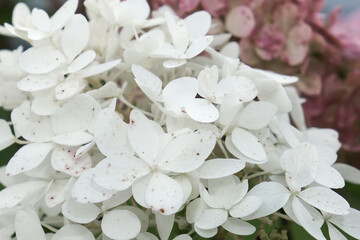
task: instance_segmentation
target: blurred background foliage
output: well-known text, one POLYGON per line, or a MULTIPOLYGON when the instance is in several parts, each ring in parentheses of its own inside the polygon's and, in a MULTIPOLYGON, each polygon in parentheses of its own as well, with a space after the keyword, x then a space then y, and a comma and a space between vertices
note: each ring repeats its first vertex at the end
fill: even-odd
MULTIPOLYGON (((264 229, 267 235, 274 234, 281 236, 281 230, 285 227, 288 231, 288 238, 294 240, 309 240, 313 239, 308 233, 296 224, 292 223, 288 223, 288 225, 284 226, 284 220, 280 219, 273 219, 273 225, 264 229)), ((355 10, 360 8, 360 0, 345 0, 341 1, 337 0, 327 0, 323 11, 325 14, 330 12, 335 6, 342 6, 342 16, 346 16, 355 10)), ((338 191, 343 197, 347 199, 350 204, 353 208, 360 209, 360 186, 358 185, 347 183, 345 187, 338 191)), ((23 0, 30 8, 38 7, 46 10, 50 14, 54 13, 66 0, 23 0)), ((12 9, 18 1, 12 0, 0 0, 0 24, 2 25, 6 22, 12 23, 11 22, 12 9)), ((23 44, 25 48, 28 47, 26 43, 20 40, 0 36, 0 49, 14 49, 23 44)), ((18 149, 21 147, 15 144, 4 150, 0 151, 0 166, 5 165, 18 149)), ((0 118, 10 121, 10 112, 3 110, 5 109, 0 108, 0 118)), ((257 228, 261 227, 261 221, 256 220, 252 222, 257 228)), ((257 234, 254 234, 245 238, 247 240, 255 239, 257 234)), ((221 239, 232 239, 232 236, 225 236, 221 239)), ((348 159, 352 161, 360 161, 360 159, 348 159)), ((205 238, 198 237, 194 239, 201 240, 205 238)), ((327 233, 326 227, 324 224, 324 232, 327 233)), ((79 11, 83 12, 83 7, 81 6, 79 11)), ((181 230, 175 229, 174 234, 181 230)), ((348 239, 354 239, 347 235, 348 239)), ((262 240, 268 238, 264 237, 262 240)), ((278 239, 281 240, 280 236, 278 239)))

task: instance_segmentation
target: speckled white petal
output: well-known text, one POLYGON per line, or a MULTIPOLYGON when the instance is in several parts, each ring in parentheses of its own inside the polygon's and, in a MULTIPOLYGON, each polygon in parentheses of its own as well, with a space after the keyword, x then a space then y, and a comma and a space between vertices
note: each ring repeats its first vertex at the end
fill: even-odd
POLYGON ((130 211, 126 210, 112 210, 112 211, 105 213, 102 220, 101 225, 104 234, 109 237, 113 239, 131 239, 136 237, 140 232, 141 226, 141 222, 135 214, 130 211))
POLYGON ((78 131, 76 132, 74 132, 56 136, 53 138, 53 142, 54 142, 60 145, 71 146, 79 146, 90 142, 93 140, 93 136, 90 134, 86 132, 82 132, 78 131))
POLYGON ((191 44, 185 52, 187 59, 190 59, 195 57, 201 53, 209 46, 213 39, 213 36, 203 36, 205 37, 201 37, 192 42, 191 44))
POLYGON ((87 44, 89 37, 89 24, 84 16, 80 14, 77 14, 73 16, 65 26, 64 30, 62 31, 61 42, 61 46, 63 51, 69 60, 73 59, 84 49, 87 44))
POLYGON ((72 176, 79 176, 86 170, 90 168, 91 168, 92 163, 91 158, 87 153, 82 155, 81 157, 76 158, 76 148, 72 148, 63 146, 59 146, 54 149, 54 150, 51 156, 51 162, 52 166, 55 170, 63 172, 72 176))
POLYGON ((46 44, 48 45, 41 45, 30 48, 24 52, 19 56, 19 67, 26 72, 36 74, 48 73, 55 69, 64 63, 65 63, 65 58, 63 54, 59 50, 55 49, 52 45, 46 44))
POLYGON ((57 100, 64 100, 69 98, 82 91, 85 86, 85 82, 83 79, 77 78, 73 79, 67 80, 64 82, 63 82, 56 86, 55 91, 55 96, 57 100))
POLYGON ((222 209, 206 209, 208 210, 204 210, 201 216, 196 220, 195 225, 197 227, 206 230, 212 229, 218 227, 224 223, 227 219, 228 218, 228 214, 226 210, 222 209))
POLYGON ((72 199, 67 199, 62 206, 62 214, 67 218, 74 222, 82 224, 85 224, 90 222, 96 219, 96 218, 101 211, 95 204, 89 203, 79 203, 75 201, 72 199))
POLYGON ((16 135, 24 137, 27 140, 34 142, 42 142, 51 141, 53 136, 53 132, 51 126, 51 122, 49 118, 44 116, 39 116, 31 112, 30 107, 30 103, 26 100, 22 105, 14 109, 11 114, 11 118, 14 126, 16 135))
POLYGON ((52 91, 45 93, 45 95, 37 96, 33 99, 31 106, 31 111, 36 114, 38 115, 45 116, 49 116, 53 114, 59 107, 59 105, 57 101, 55 99, 52 91))
POLYGON ((48 89, 56 85, 58 82, 57 78, 49 74, 47 75, 29 75, 25 78, 21 80, 17 83, 17 87, 21 90, 30 92, 43 90, 48 89))
POLYGON ((104 201, 111 198, 116 192, 117 191, 113 191, 105 189, 99 186, 95 183, 93 179, 96 174, 94 170, 95 169, 89 169, 82 174, 76 182, 73 188, 72 189, 71 194, 74 200, 80 203, 96 203, 104 201))
POLYGON ((51 239, 52 240, 65 240, 69 239, 84 240, 95 240, 95 238, 91 232, 90 230, 89 230, 85 227, 81 225, 75 224, 68 224, 70 225, 66 225, 57 231, 55 234, 51 239))
POLYGON ((92 76, 94 76, 107 71, 113 68, 118 65, 121 61, 120 58, 119 60, 115 60, 101 64, 95 64, 87 67, 76 73, 75 74, 77 77, 82 78, 86 78, 92 76))
POLYGON ((96 144, 95 141, 91 141, 91 142, 82 146, 77 149, 75 157, 76 158, 83 156, 83 155, 91 150, 95 145, 96 144))
POLYGON ((99 149, 104 155, 109 157, 114 156, 118 156, 122 154, 126 153, 130 154, 132 152, 128 145, 127 135, 128 127, 121 118, 115 111, 116 99, 114 99, 110 106, 100 111, 95 124, 95 130, 94 135, 96 140, 96 144, 99 149))
POLYGON ((266 216, 275 212, 284 206, 287 202, 290 196, 290 191, 280 184, 275 182, 262 182, 254 187, 248 192, 247 196, 254 196, 259 198, 262 200, 262 204, 258 210, 252 214, 243 218, 243 219, 247 220, 260 218, 266 216))
POLYGON ((88 50, 82 53, 77 57, 74 60, 67 69, 67 72, 72 73, 76 72, 82 69, 88 65, 95 59, 96 55, 95 51, 91 50, 88 50))
POLYGON ((180 184, 170 177, 164 174, 159 172, 155 172, 152 176, 146 189, 145 196, 145 201, 148 206, 153 210, 158 211, 162 214, 166 215, 170 215, 176 213, 180 208, 182 204, 183 192, 180 184))
POLYGON ((293 200, 292 204, 292 208, 295 215, 301 226, 309 233, 314 237, 319 240, 326 240, 326 239, 323 235, 321 229, 321 225, 317 223, 313 217, 299 200, 296 196, 293 200))
POLYGON ((229 176, 238 172, 242 170, 245 166, 245 161, 238 159, 212 159, 204 162, 201 167, 197 169, 197 175, 199 178, 208 179, 215 179, 224 177, 229 176))
POLYGON ((142 206, 146 208, 149 208, 149 205, 146 203, 145 198, 146 189, 147 189, 151 178, 153 174, 149 174, 136 180, 132 185, 132 190, 133 196, 136 202, 142 206))
POLYGON ((262 203, 262 201, 259 197, 253 196, 245 196, 240 202, 232 207, 229 212, 232 217, 238 218, 242 218, 249 215, 253 213, 259 209, 262 203))
POLYGON ((12 133, 9 125, 5 120, 1 119, 0 120, 0 151, 6 148, 12 144, 14 143, 14 137, 12 133))
POLYGON ((161 155, 161 160, 158 162, 160 169, 168 171, 179 172, 184 173, 192 171, 196 169, 202 165, 207 157, 210 155, 216 143, 216 137, 213 131, 204 129, 199 129, 193 133, 191 130, 184 130, 179 134, 175 134, 169 142, 165 147, 161 155))
POLYGON ((219 112, 215 106, 208 100, 207 99, 195 98, 194 100, 185 105, 185 110, 187 113, 193 120, 204 123, 210 123, 216 121, 219 117, 219 112))
POLYGON ((151 100, 156 101, 161 101, 162 99, 161 95, 162 89, 162 82, 160 78, 156 75, 142 67, 143 66, 136 65, 132 65, 132 71, 135 77, 136 82, 140 88, 151 100))
POLYGON ((215 93, 218 100, 218 103, 221 103, 223 98, 227 94, 232 94, 241 102, 246 102, 250 101, 254 99, 258 93, 258 91, 253 80, 250 79, 245 77, 240 77, 230 76, 221 80, 219 83, 215 93))
POLYGON ((43 162, 53 148, 53 144, 49 143, 30 143, 20 148, 10 160, 6 168, 6 174, 12 176, 32 169, 36 167, 43 162))
POLYGON ((348 202, 342 197, 338 194, 330 189, 323 187, 312 187, 301 191, 298 195, 299 197, 311 205, 321 210, 331 213, 339 215, 345 215, 349 213, 349 211, 350 207, 348 202))
POLYGON ((5 208, 11 208, 15 206, 28 196, 38 191, 44 187, 48 182, 46 181, 37 180, 35 181, 29 181, 10 186, 0 191, 0 209, 5 208))
POLYGON ((158 153, 159 147, 159 141, 160 135, 157 130, 157 129, 153 127, 154 123, 138 110, 132 110, 130 114, 130 118, 129 123, 130 121, 128 132, 128 138, 131 145, 138 155, 145 161, 150 164, 153 164, 153 161, 156 157, 158 153))
POLYGON ((259 101, 255 102, 252 102, 245 107, 240 113, 238 123, 237 121, 238 126, 254 130, 260 129, 268 125, 271 120, 274 116, 277 110, 276 106, 271 103, 263 101, 259 101))
POLYGON ((337 163, 332 166, 339 171, 344 179, 349 182, 356 184, 360 184, 360 170, 352 166, 342 163, 337 163))
POLYGON ((46 240, 45 235, 45 233, 40 223, 40 220, 38 216, 35 212, 34 210, 30 209, 26 211, 26 209, 24 210, 20 210, 16 213, 15 220, 16 239, 19 240, 46 240))
POLYGON ((75 97, 68 102, 61 108, 52 116, 52 124, 54 131, 57 135, 73 132, 80 131, 84 131, 90 129, 93 123, 95 117, 101 109, 100 104, 94 99, 90 95, 82 94, 75 97))
POLYGON ((344 179, 338 171, 334 168, 330 166, 323 164, 319 164, 317 169, 315 181, 320 184, 326 187, 334 189, 342 188, 346 185, 344 179))
POLYGON ((256 230, 256 228, 252 225, 240 219, 229 217, 227 220, 222 226, 224 229, 234 234, 239 235, 249 235, 253 234, 256 230))
POLYGON ((255 136, 249 132, 243 129, 239 128, 235 128, 231 134, 231 138, 232 142, 241 153, 245 155, 245 156, 257 161, 264 161, 266 158, 266 154, 263 146, 255 136))
POLYGON ((103 160, 96 166, 94 171, 97 173, 94 180, 97 184, 107 189, 110 189, 120 191, 124 190, 130 187, 135 180, 147 174, 151 171, 150 167, 142 160, 132 155, 122 155, 117 157, 107 158, 103 160))
POLYGON ((334 224, 340 228, 345 232, 355 238, 359 239, 360 237, 360 211, 356 210, 357 209, 350 208, 349 211, 350 213, 346 215, 340 216, 342 215, 333 215, 328 221, 334 224))
POLYGON ((57 205, 65 200, 65 190, 67 185, 69 181, 70 180, 67 179, 63 180, 55 180, 49 189, 45 196, 45 202, 48 207, 51 208, 55 207, 57 205))

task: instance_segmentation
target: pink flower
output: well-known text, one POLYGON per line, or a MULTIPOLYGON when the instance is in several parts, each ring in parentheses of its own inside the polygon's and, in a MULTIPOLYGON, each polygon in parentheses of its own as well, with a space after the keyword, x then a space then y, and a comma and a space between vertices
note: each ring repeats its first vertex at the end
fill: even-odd
POLYGON ((256 51, 259 56, 263 59, 266 60, 270 60, 275 58, 279 56, 281 51, 283 48, 285 43, 286 37, 284 33, 274 24, 266 24, 261 28, 259 32, 255 34, 254 38, 254 42, 256 46, 256 51))

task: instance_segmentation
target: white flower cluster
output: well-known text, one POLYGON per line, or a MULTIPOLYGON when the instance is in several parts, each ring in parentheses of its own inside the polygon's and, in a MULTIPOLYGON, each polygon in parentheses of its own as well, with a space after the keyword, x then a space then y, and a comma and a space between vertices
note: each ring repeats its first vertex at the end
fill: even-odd
POLYGON ((28 50, 0 51, 0 106, 11 111, 11 123, 0 119, 0 151, 14 143, 23 145, 5 167, 0 168, 0 181, 6 188, 0 192, 0 240, 50 240, 133 239, 142 240, 169 239, 175 222, 183 234, 170 237, 175 240, 187 240, 196 235, 213 239, 221 226, 230 235, 252 235, 257 229, 247 220, 284 218, 296 222, 317 239, 325 239, 321 227, 326 221, 331 239, 346 239, 337 228, 360 240, 360 211, 351 208, 345 199, 331 189, 343 188, 345 179, 360 184, 360 171, 344 164, 335 164, 339 147, 338 134, 332 129, 306 128, 300 100, 291 83, 298 81, 296 77, 285 76, 249 67, 236 58, 237 45, 229 42, 229 35, 207 35, 211 27, 211 16, 202 10, 183 19, 178 18, 171 9, 164 7, 152 13, 146 0, 85 0, 85 4, 89 20, 76 12, 78 0, 68 0, 51 18, 41 9, 30 10, 24 3, 18 3, 14 9, 12 23, 0 27, 0 33, 26 40, 31 46, 28 50), (158 237, 147 231, 152 228, 157 229, 158 237))

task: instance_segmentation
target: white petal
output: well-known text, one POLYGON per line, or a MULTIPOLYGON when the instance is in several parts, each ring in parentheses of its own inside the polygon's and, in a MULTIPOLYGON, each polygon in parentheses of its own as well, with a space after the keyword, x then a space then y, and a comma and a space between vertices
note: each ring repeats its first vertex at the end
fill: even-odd
POLYGON ((188 77, 179 78, 174 80, 167 84, 163 91, 163 97, 164 103, 166 108, 178 114, 184 114, 185 110, 183 109, 186 104, 194 99, 197 93, 197 89, 198 83, 196 79, 188 77))
POLYGON ((15 175, 29 170, 34 168, 43 162, 53 148, 53 144, 49 143, 32 143, 26 145, 19 149, 11 159, 7 165, 6 170, 6 175, 15 175))
POLYGON ((293 200, 292 204, 292 208, 295 215, 300 224, 304 227, 304 229, 314 237, 317 239, 322 240, 326 240, 326 239, 323 235, 321 229, 321 225, 318 224, 307 210, 296 197, 293 200))
POLYGON ((186 219, 188 223, 192 224, 198 220, 196 219, 199 219, 205 209, 209 209, 201 198, 197 198, 189 203, 186 207, 186 219))
POLYGON ((47 183, 46 181, 42 181, 38 180, 36 181, 29 181, 11 186, 4 189, 0 192, 0 209, 5 208, 11 208, 15 206, 28 196, 38 191, 44 187, 47 183))
POLYGON ((36 114, 38 115, 47 116, 52 115, 59 107, 58 103, 55 99, 53 93, 54 92, 48 92, 44 94, 46 95, 36 96, 33 100, 31 106, 31 111, 36 114))
POLYGON ((111 81, 109 82, 108 82, 103 86, 99 88, 86 92, 86 93, 96 99, 109 98, 118 97, 122 90, 117 86, 117 83, 111 81))
POLYGON ((90 96, 85 94, 81 94, 73 98, 68 102, 52 116, 52 123, 54 131, 57 135, 68 133, 72 132, 83 131, 90 129, 93 123, 95 117, 100 110, 100 106, 98 102, 90 96))
POLYGON ((76 152, 75 157, 76 158, 83 156, 85 153, 89 152, 92 148, 93 147, 95 146, 95 141, 93 141, 89 143, 82 146, 78 148, 76 152))
POLYGON ((260 218, 266 216, 275 212, 284 206, 288 200, 290 196, 290 192, 282 185, 278 183, 274 182, 262 182, 254 187, 248 192, 247 196, 254 196, 260 198, 262 201, 260 208, 254 213, 250 215, 243 218, 244 220, 251 219, 255 219, 260 218))
POLYGON ((238 42, 232 41, 226 44, 221 48, 220 52, 222 55, 236 59, 239 58, 240 52, 240 47, 238 42))
POLYGON ((148 232, 141 232, 136 238, 136 240, 159 240, 156 236, 148 232))
POLYGON ((183 197, 182 201, 184 205, 185 204, 189 198, 190 195, 192 191, 192 185, 190 181, 186 175, 184 174, 180 175, 179 175, 175 177, 174 176, 174 180, 176 180, 180 185, 183 191, 183 197))
POLYGON ((172 240, 192 240, 192 239, 189 235, 185 234, 180 234, 182 235, 179 235, 172 240))
POLYGON ((350 208, 349 212, 351 213, 342 216, 338 215, 334 215, 331 217, 329 221, 337 226, 342 229, 342 230, 355 238, 359 239, 360 237, 360 213, 357 209, 350 208))
POLYGON ((221 200, 223 199, 219 199, 214 195, 210 195, 209 193, 203 185, 201 182, 199 185, 199 189, 201 200, 206 203, 209 207, 214 208, 224 208, 224 205, 221 200))
POLYGON ((238 159, 212 159, 204 162, 204 163, 201 167, 197 169, 197 175, 199 178, 208 179, 213 179, 225 177, 236 173, 242 170, 245 166, 245 161, 238 159))
POLYGON ((277 108, 279 113, 286 113, 291 111, 292 107, 291 102, 283 86, 279 83, 273 81, 266 78, 257 78, 256 81, 256 87, 257 87, 259 91, 258 96, 259 99, 263 101, 267 101, 273 103, 277 108))
POLYGON ((72 60, 84 49, 87 44, 89 37, 89 24, 84 16, 80 14, 75 14, 66 25, 62 33, 61 42, 61 46, 63 51, 68 59, 72 60))
POLYGON ((151 100, 156 101, 161 101, 162 83, 161 79, 156 75, 142 67, 138 65, 132 65, 132 71, 135 77, 135 80, 137 84, 140 88, 151 100))
POLYGON ((113 68, 118 65, 121 61, 122 60, 115 60, 101 64, 98 64, 92 65, 74 74, 76 78, 77 77, 82 78, 86 78, 92 76, 94 76, 107 71, 113 68))
POLYGON ((297 195, 311 205, 321 210, 331 213, 339 215, 345 215, 349 213, 350 206, 346 200, 338 194, 331 190, 327 188, 323 187, 312 187, 302 191, 297 195))
POLYGON ((215 228, 221 225, 227 220, 228 216, 228 214, 226 210, 222 209, 207 209, 206 211, 205 209, 199 219, 196 220, 195 225, 196 227, 207 230, 210 229, 215 228))
POLYGON ((159 165, 159 167, 163 170, 178 172, 182 172, 183 173, 192 171, 202 165, 205 160, 211 153, 216 143, 216 137, 213 131, 204 129, 199 129, 195 132, 188 130, 184 131, 180 134, 174 135, 164 149, 164 151, 161 155, 161 159, 159 165))
POLYGON ((150 180, 149 184, 146 189, 145 196, 145 202, 149 205, 151 209, 158 211, 165 215, 170 215, 177 212, 180 208, 182 204, 183 193, 180 184, 170 177, 163 174, 164 173, 155 172, 152 176, 150 180))
POLYGON ((338 171, 334 168, 330 166, 324 164, 320 164, 317 169, 315 181, 320 184, 326 187, 331 188, 342 188, 346 185, 344 179, 338 171))
POLYGON ((335 163, 333 167, 338 170, 346 181, 356 184, 360 184, 360 170, 352 166, 342 163, 335 163))
POLYGON ((14 109, 11 114, 11 118, 14 125, 16 135, 21 136, 30 141, 35 142, 42 142, 51 141, 53 136, 53 132, 51 126, 51 122, 48 117, 40 116, 33 114, 30 109, 30 105, 28 101, 25 101, 22 105, 14 109))
POLYGON ((68 0, 57 10, 51 18, 50 21, 51 21, 51 25, 55 31, 56 30, 59 29, 65 25, 65 24, 75 12, 78 6, 78 0, 68 0))
POLYGON ((156 212, 155 215, 156 224, 159 236, 160 236, 160 239, 169 239, 174 223, 175 218, 175 214, 169 215, 168 216, 160 214, 161 213, 156 212))
POLYGON ((143 232, 147 231, 149 224, 149 218, 148 214, 144 212, 144 211, 137 207, 129 206, 125 206, 127 205, 116 208, 118 209, 124 209, 130 211, 136 215, 140 221, 141 223, 141 232, 143 232))
POLYGON ((232 133, 231 138, 231 139, 233 143, 241 153, 243 153, 245 156, 258 161, 262 161, 266 158, 266 154, 264 149, 262 145, 254 135, 247 131, 243 129, 239 128, 235 128, 232 133))
POLYGON ((70 65, 67 70, 67 72, 72 73, 76 72, 82 69, 92 62, 95 58, 96 57, 96 53, 92 50, 88 50, 84 52, 77 57, 76 58, 70 65))
POLYGON ((1 119, 0 120, 0 151, 6 148, 12 144, 14 143, 14 137, 12 133, 9 125, 5 120, 1 119))
POLYGON ((89 154, 85 154, 80 157, 76 158, 76 149, 67 147, 63 147, 57 146, 59 147, 56 147, 52 154, 51 159, 52 166, 55 170, 63 172, 68 174, 72 176, 79 176, 86 170, 90 168, 91 168, 92 163, 91 158, 89 154))
POLYGON ((225 145, 228 151, 240 160, 242 160, 248 163, 261 164, 266 162, 268 160, 266 159, 262 160, 264 161, 259 161, 249 158, 240 152, 238 148, 234 145, 231 139, 231 136, 227 136, 225 140, 225 145))
POLYGON ((163 64, 164 67, 167 68, 174 68, 179 67, 185 64, 186 62, 186 60, 180 59, 172 59, 165 61, 163 64))
POLYGON ((27 72, 35 74, 39 74, 46 73, 50 72, 58 67, 65 62, 65 58, 63 54, 52 46, 48 44, 49 45, 41 45, 30 48, 24 52, 19 56, 19 65, 21 69, 27 72))
POLYGON ((118 206, 122 204, 128 200, 129 200, 132 195, 131 187, 123 191, 120 191, 117 193, 111 198, 105 201, 103 201, 103 208, 101 209, 110 209, 114 207, 118 206))
POLYGON ((55 91, 55 98, 58 100, 63 100, 68 99, 72 97, 82 91, 85 87, 85 82, 83 79, 79 78, 69 78, 64 82, 63 82, 56 86, 55 91))
POLYGON ((85 227, 81 225, 75 224, 68 224, 70 225, 66 225, 57 231, 53 237, 52 236, 51 240, 63 240, 67 239, 86 240, 95 240, 95 238, 91 232, 85 227))
POLYGON ((195 57, 201 53, 209 46, 213 39, 213 36, 203 36, 205 37, 201 37, 192 42, 192 43, 185 52, 187 59, 190 59, 195 57))
POLYGON ((111 158, 107 158, 103 160, 97 165, 95 169, 96 175, 94 179, 96 183, 105 188, 120 191, 124 190, 130 187, 133 182, 137 179, 148 174, 151 170, 149 166, 142 160, 134 156, 128 155, 122 155, 120 156, 111 158))
POLYGON ((238 123, 237 121, 238 126, 243 127, 249 129, 260 129, 268 125, 271 120, 275 114, 277 109, 276 106, 271 103, 270 103, 263 101, 260 101, 256 102, 252 102, 245 107, 240 113, 238 123))
POLYGON ((297 145, 297 146, 290 150, 286 150, 283 154, 281 158, 282 161, 285 161, 285 169, 288 174, 290 179, 296 183, 299 187, 303 187, 308 185, 314 181, 316 175, 317 167, 317 151, 315 146, 309 143, 301 143, 297 145))
POLYGON ((331 240, 347 240, 347 238, 337 229, 332 225, 333 224, 328 223, 327 224, 329 231, 329 235, 331 240))
POLYGON ((229 212, 232 217, 241 218, 242 218, 249 215, 253 213, 259 209, 262 203, 262 202, 261 198, 254 196, 245 196, 240 202, 232 207, 229 212))
POLYGON ((195 98, 194 100, 185 105, 185 110, 190 117, 194 120, 199 122, 208 123, 213 122, 217 120, 219 116, 219 112, 217 109, 209 100, 205 99, 195 98))
POLYGON ((280 74, 270 71, 260 69, 256 69, 257 72, 262 74, 262 75, 267 77, 280 83, 281 84, 291 84, 296 82, 300 79, 296 76, 292 76, 280 74))
POLYGON ((118 156, 125 153, 131 153, 128 145, 127 134, 127 124, 125 124, 121 118, 115 111, 116 98, 114 99, 110 107, 105 109, 100 112, 96 121, 94 134, 96 139, 96 144, 100 151, 106 156, 118 156))
POLYGON ((186 17, 184 20, 188 34, 192 39, 196 39, 206 35, 210 29, 211 23, 211 17, 209 13, 205 11, 198 11, 186 17))
POLYGON ((256 228, 252 225, 246 222, 236 218, 229 217, 227 220, 222 226, 224 229, 234 234, 239 235, 249 235, 253 234, 256 230, 256 228))
POLYGON ((45 233, 41 226, 39 217, 38 216, 31 208, 32 211, 21 210, 17 212, 15 219, 15 223, 16 235, 17 240, 45 240, 45 233))
POLYGON ((217 233, 218 232, 218 228, 208 229, 207 230, 199 228, 195 225, 194 228, 197 234, 202 237, 206 238, 210 238, 214 237, 217 233))
POLYGON ((133 213, 127 210, 112 210, 112 211, 105 213, 101 223, 101 227, 105 235, 113 239, 131 239, 136 237, 140 233, 141 225, 140 221, 137 216, 133 213))
POLYGON ((130 114, 130 123, 128 133, 129 142, 138 155, 145 161, 150 164, 152 164, 158 153, 159 145, 159 139, 160 135, 157 130, 157 129, 153 127, 154 123, 150 120, 146 118, 146 116, 139 111, 133 109, 130 114))
POLYGON ((246 102, 250 101, 254 99, 258 93, 258 91, 256 88, 254 81, 250 80, 251 79, 244 77, 240 77, 230 76, 221 80, 219 83, 215 93, 218 100, 216 102, 221 103, 223 98, 227 94, 231 94, 235 96, 240 102, 246 102))
POLYGON ((333 129, 329 129, 323 128, 324 129, 315 128, 311 128, 304 131, 304 132, 302 136, 302 141, 307 141, 314 144, 315 145, 320 145, 329 147, 335 150, 336 151, 340 149, 341 145, 339 141, 339 136, 338 132, 333 129))
POLYGON ((17 83, 17 86, 20 90, 25 91, 31 92, 36 91, 48 89, 54 86, 58 83, 58 79, 55 77, 48 74, 49 75, 29 75, 25 78, 21 80, 17 83))
POLYGON ((101 202, 105 200, 109 199, 117 192, 105 189, 99 186, 95 183, 93 179, 96 174, 94 173, 94 169, 90 169, 86 171, 85 171, 76 182, 72 190, 72 194, 71 194, 74 200, 80 203, 94 203, 101 202))
POLYGON ((96 219, 96 218, 101 211, 100 210, 95 204, 87 203, 78 203, 71 199, 67 199, 62 206, 62 214, 67 218, 74 222, 83 224, 88 223, 96 219))
POLYGON ((61 135, 55 136, 53 139, 54 142, 60 145, 71 146, 79 146, 90 142, 93 140, 93 136, 90 134, 86 132, 71 132, 73 133, 69 133, 61 135))

